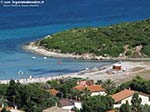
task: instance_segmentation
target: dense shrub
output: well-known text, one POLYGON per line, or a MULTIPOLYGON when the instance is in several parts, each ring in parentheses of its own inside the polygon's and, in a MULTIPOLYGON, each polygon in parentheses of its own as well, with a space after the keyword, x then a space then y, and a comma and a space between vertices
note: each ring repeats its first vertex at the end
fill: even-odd
MULTIPOLYGON (((119 56, 119 54, 124 52, 124 50, 123 46, 128 45, 130 49, 134 48, 139 45, 143 45, 144 47, 142 51, 147 55, 150 56, 150 45, 148 45, 150 41, 150 32, 149 34, 150 28, 150 21, 148 18, 147 20, 139 21, 140 22, 123 23, 106 27, 92 28, 77 28, 69 30, 68 30, 54 34, 49 37, 45 38, 40 41, 36 42, 41 46, 43 46, 48 49, 57 49, 61 50, 62 53, 73 53, 77 54, 92 53, 99 55, 106 56, 104 55, 115 57, 119 56)), ((127 54, 129 57, 131 54, 130 50, 127 54)))

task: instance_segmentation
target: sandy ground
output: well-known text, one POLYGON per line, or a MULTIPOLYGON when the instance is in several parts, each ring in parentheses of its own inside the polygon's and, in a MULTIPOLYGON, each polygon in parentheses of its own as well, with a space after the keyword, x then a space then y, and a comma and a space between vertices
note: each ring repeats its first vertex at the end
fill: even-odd
POLYGON ((59 53, 55 51, 57 50, 47 50, 38 46, 35 45, 35 42, 31 42, 23 46, 23 50, 24 49, 31 52, 45 56, 50 57, 65 58, 70 58, 79 59, 92 60, 90 59, 99 60, 108 60, 112 61, 113 60, 117 61, 122 60, 126 61, 128 60, 132 61, 130 60, 135 61, 135 60, 138 61, 144 60, 146 61, 150 61, 150 58, 129 58, 125 56, 126 57, 122 56, 124 57, 112 57, 114 58, 110 57, 96 56, 96 55, 91 53, 87 53, 80 55, 67 53, 63 54, 65 53, 59 53))
POLYGON ((23 49, 27 51, 31 51, 30 52, 45 56, 50 57, 65 58, 81 59, 88 60, 93 60, 91 59, 98 60, 123 60, 125 59, 126 61, 126 58, 113 58, 109 57, 97 56, 91 53, 86 53, 81 55, 70 53, 64 53, 66 54, 62 53, 54 52, 56 50, 47 50, 38 46, 35 45, 35 42, 31 42, 23 46, 23 49))
POLYGON ((107 72, 99 73, 92 75, 92 76, 91 78, 88 74, 87 76, 91 79, 95 80, 96 79, 104 80, 109 79, 113 80, 116 84, 120 84, 128 81, 132 79, 137 76, 143 77, 144 79, 149 80, 150 80, 150 62, 122 62, 122 66, 124 70, 125 69, 124 73, 123 71, 118 71, 116 72, 115 70, 115 73, 109 74, 105 73, 107 72))
MULTIPOLYGON (((129 61, 121 63, 122 67, 122 69, 126 71, 117 71, 112 70, 112 65, 107 66, 100 68, 95 68, 88 70, 86 70, 74 73, 58 76, 51 76, 47 77, 33 78, 20 79, 19 81, 22 83, 30 83, 39 82, 43 82, 43 83, 49 80, 56 79, 71 77, 75 77, 86 78, 94 80, 94 81, 99 80, 104 80, 109 79, 113 80, 116 84, 120 84, 128 81, 132 79, 137 76, 140 76, 147 80, 150 80, 150 61, 148 62, 144 61, 138 62, 129 61), (110 71, 112 72, 107 72, 105 71, 110 71)), ((9 80, 1 80, 0 83, 9 83, 9 80)))
POLYGON ((52 52, 53 51, 48 51, 42 48, 40 48, 34 45, 34 42, 30 42, 29 45, 24 45, 23 48, 28 51, 42 55, 50 57, 64 58, 78 58, 76 59, 81 58, 81 55, 79 55, 67 54, 52 52))

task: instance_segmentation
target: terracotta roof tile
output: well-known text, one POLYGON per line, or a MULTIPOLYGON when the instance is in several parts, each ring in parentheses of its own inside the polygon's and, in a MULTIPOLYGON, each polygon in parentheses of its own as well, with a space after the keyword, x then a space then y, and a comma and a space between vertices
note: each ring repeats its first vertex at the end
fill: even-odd
POLYGON ((70 106, 74 105, 74 102, 72 100, 66 99, 62 99, 58 102, 62 105, 60 106, 70 106))
POLYGON ((115 101, 115 103, 122 100, 131 96, 136 92, 132 90, 124 89, 126 90, 123 90, 111 96, 115 101))
MULTIPOLYGON (((14 108, 12 107, 6 107, 6 110, 10 110, 14 108)), ((4 108, 0 107, 0 111, 4 108)))
POLYGON ((56 106, 43 110, 43 112, 68 112, 68 111, 56 106))
POLYGON ((55 89, 50 89, 49 91, 51 95, 55 96, 60 92, 55 89))
POLYGON ((91 92, 95 92, 104 91, 104 87, 103 89, 102 87, 98 85, 84 86, 81 85, 77 86, 74 88, 80 91, 84 90, 86 88, 90 90, 91 92))
POLYGON ((111 111, 106 111, 109 112, 117 112, 114 110, 109 110, 111 111))
MULTIPOLYGON (((25 112, 20 110, 15 109, 12 107, 5 107, 7 111, 20 112, 25 112)), ((0 111, 4 108, 0 107, 0 111)))

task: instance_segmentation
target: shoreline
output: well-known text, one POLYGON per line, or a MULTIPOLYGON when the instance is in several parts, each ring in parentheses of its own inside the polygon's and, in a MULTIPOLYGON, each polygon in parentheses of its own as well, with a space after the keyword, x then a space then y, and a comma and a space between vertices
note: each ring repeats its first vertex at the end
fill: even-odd
MULTIPOLYGON (((72 78, 74 77, 86 79, 91 79, 95 81, 98 80, 105 80, 110 79, 114 81, 119 84, 124 83, 122 82, 128 81, 134 77, 138 75, 143 77, 146 79, 150 79, 150 76, 148 75, 150 72, 150 61, 140 61, 136 60, 132 61, 131 60, 129 61, 123 60, 122 63, 123 68, 127 69, 126 70, 124 73, 123 70, 118 72, 114 71, 110 73, 112 74, 106 73, 108 72, 106 71, 111 69, 113 64, 107 65, 105 65, 99 68, 96 68, 94 71, 94 68, 86 70, 87 69, 77 72, 60 75, 53 75, 51 76, 50 74, 46 76, 39 76, 30 78, 30 77, 27 78, 17 79, 14 81, 18 81, 23 84, 34 83, 45 83, 49 80, 59 79, 66 78, 72 78), (134 70, 135 68, 135 72, 134 70)), ((31 52, 46 56, 62 58, 70 58, 81 59, 81 56, 77 57, 75 56, 77 55, 73 55, 67 54, 69 55, 59 53, 51 52, 48 51, 44 49, 38 47, 34 45, 34 42, 27 44, 22 48, 24 49, 31 52), (68 56, 72 56, 73 57, 68 57, 68 56)), ((8 84, 10 80, 0 80, 0 84, 8 84)), ((106 59, 108 60, 104 59, 107 61, 113 61, 115 60, 106 59)), ((91 60, 90 58, 89 60, 91 60)), ((114 63, 116 63, 115 61, 114 63)))
POLYGON ((94 60, 109 61, 150 61, 150 58, 136 58, 120 57, 112 57, 114 58, 108 57, 96 56, 93 54, 87 54, 77 55, 66 53, 67 54, 63 53, 60 53, 49 51, 43 48, 41 48, 37 46, 35 46, 34 42, 30 42, 30 43, 24 45, 23 48, 24 50, 29 51, 33 53, 39 54, 40 55, 49 57, 62 58, 70 58, 75 59, 90 60, 94 60))
MULTIPOLYGON (((122 67, 122 70, 118 71, 112 69, 113 64, 105 65, 98 68, 85 69, 81 71, 72 73, 65 74, 59 75, 54 75, 50 76, 50 74, 46 76, 29 77, 27 78, 17 79, 14 81, 18 81, 23 84, 34 83, 45 83, 50 80, 60 79, 69 78, 80 78, 93 80, 95 81, 100 80, 104 80, 111 79, 113 81, 118 85, 122 84, 123 83, 133 79, 134 77, 138 76, 142 77, 147 80, 150 80, 150 62, 144 62, 146 61, 141 62, 137 62, 125 61, 121 63, 122 67)), ((0 84, 8 84, 10 80, 0 80, 0 84)))
MULTIPOLYGON (((101 71, 105 69, 103 68, 107 68, 113 65, 111 64, 107 64, 109 65, 104 65, 100 67, 96 67, 88 69, 81 70, 77 72, 62 74, 51 75, 51 74, 44 76, 36 76, 31 78, 30 76, 25 78, 15 79, 16 83, 18 80, 21 84, 36 83, 45 83, 50 80, 60 79, 67 78, 82 78, 84 79, 88 77, 84 76, 84 74, 88 73, 92 73, 97 71, 101 71)), ((11 79, 0 79, 0 84, 8 84, 11 79)))

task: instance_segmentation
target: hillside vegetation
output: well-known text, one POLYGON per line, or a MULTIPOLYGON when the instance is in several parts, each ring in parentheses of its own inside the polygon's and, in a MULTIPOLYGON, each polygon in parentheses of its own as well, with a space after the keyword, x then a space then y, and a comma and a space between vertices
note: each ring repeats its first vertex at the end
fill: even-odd
POLYGON ((125 57, 125 56, 130 57, 149 57, 150 55, 150 20, 146 18, 146 20, 135 22, 123 23, 115 25, 107 26, 107 27, 87 28, 76 28, 69 30, 68 30, 51 35, 41 40, 36 42, 36 45, 43 47, 48 50, 54 50, 57 52, 62 53, 66 53, 81 54, 90 53, 94 54, 98 56, 111 57, 116 57, 120 56, 125 57))

